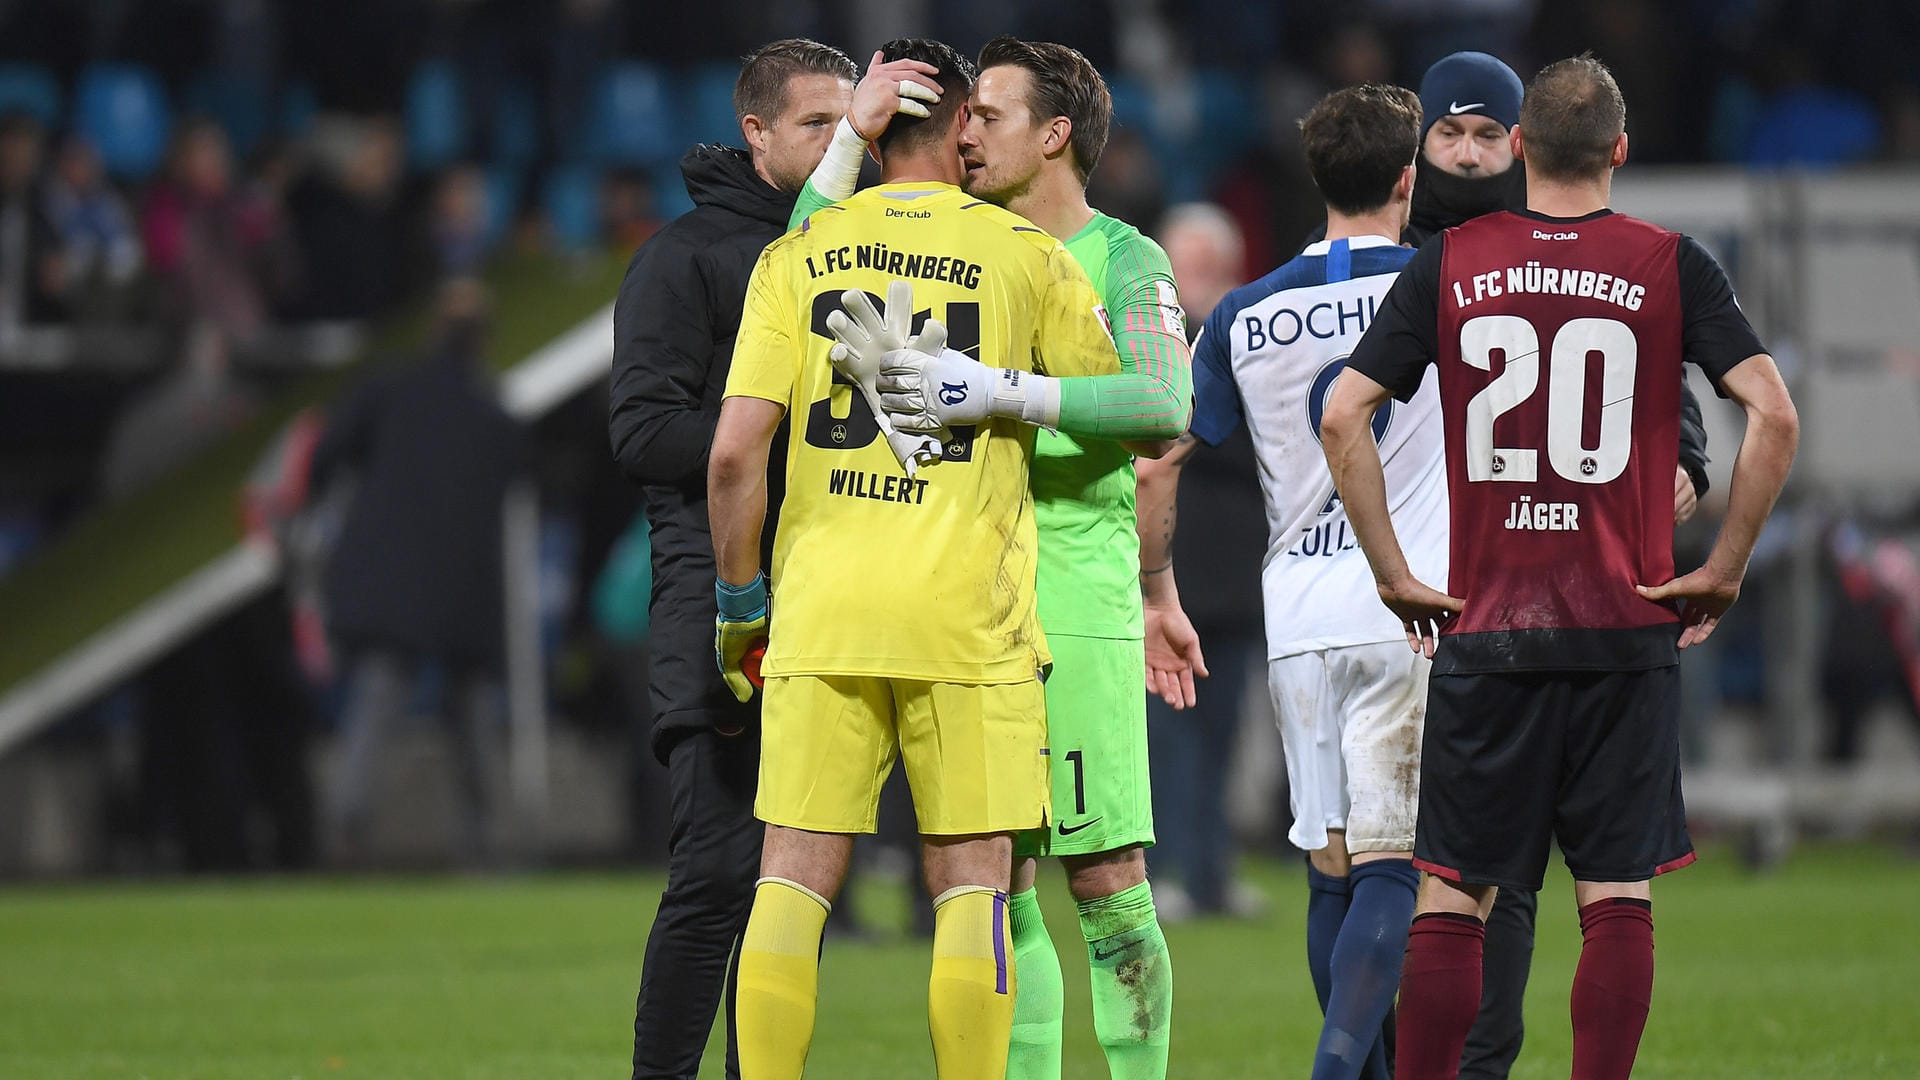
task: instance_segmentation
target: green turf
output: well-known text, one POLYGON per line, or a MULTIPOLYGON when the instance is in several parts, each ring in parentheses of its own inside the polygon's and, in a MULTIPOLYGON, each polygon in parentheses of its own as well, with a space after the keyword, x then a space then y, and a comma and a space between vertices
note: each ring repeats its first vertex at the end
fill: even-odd
MULTIPOLYGON (((16 887, 0 892, 0 1074, 12 1080, 111 1078, 601 1078, 625 1075, 633 989, 659 880, 649 876, 554 876, 502 881, 432 880, 16 887)), ((1657 906, 1660 959, 1656 1005, 1636 1075, 1681 1078, 1920 1077, 1920 867, 1878 847, 1801 853, 1778 874, 1752 879, 1719 857, 1661 882, 1657 906)), ((1170 929, 1178 982, 1172 1074, 1180 1080, 1304 1075, 1318 1020, 1302 957, 1302 888, 1293 869, 1261 864, 1252 871, 1274 902, 1264 921, 1186 925, 1170 929)), ((823 975, 825 990, 809 1075, 826 1079, 930 1076, 923 1010, 926 951, 919 941, 828 945, 823 975)), ((1527 1045, 1515 1078, 1565 1077, 1569 1040, 1564 1001, 1577 946, 1567 887, 1557 880, 1544 898, 1527 1045)), ((1068 972, 1068 1078, 1105 1077, 1087 1020, 1084 952, 1075 947, 1071 910, 1057 890, 1045 897, 1068 972)), ((883 888, 867 909, 897 916, 903 901, 883 888)))

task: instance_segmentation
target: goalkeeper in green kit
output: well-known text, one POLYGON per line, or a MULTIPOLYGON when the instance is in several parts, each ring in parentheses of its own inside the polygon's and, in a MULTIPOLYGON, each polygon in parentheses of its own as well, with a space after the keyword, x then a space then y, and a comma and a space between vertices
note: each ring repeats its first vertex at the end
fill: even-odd
MULTIPOLYGON (((961 145, 968 194, 1012 210, 1063 241, 1100 293, 1123 371, 1118 375, 1060 379, 989 367, 950 349, 935 357, 909 350, 865 358, 880 369, 877 400, 902 434, 925 434, 999 415, 1040 425, 1031 473, 1039 539, 1038 612, 1056 663, 1046 684, 1053 811, 1050 827, 1017 837, 1010 909, 1018 986, 1007 1076, 1012 1080, 1057 1080, 1061 1073, 1063 978, 1033 890, 1038 856, 1060 857, 1077 907, 1091 965, 1095 1031, 1115 1080, 1161 1080, 1166 1077, 1172 996, 1172 969, 1146 878, 1144 847, 1153 842, 1145 715, 1147 683, 1177 708, 1193 702, 1193 676, 1206 674, 1197 641, 1166 576, 1139 566, 1133 455, 1158 457, 1187 427, 1191 411, 1191 370, 1182 312, 1166 255, 1138 230, 1088 207, 1084 186, 1106 142, 1113 106, 1104 80, 1080 53, 1064 46, 1001 37, 983 49, 961 145)), ((918 114, 923 88, 870 78, 863 82, 826 158, 801 196, 793 225, 852 194, 864 145, 896 110, 918 114)), ((882 350, 871 307, 849 311, 867 333, 841 337, 853 350, 882 350)))

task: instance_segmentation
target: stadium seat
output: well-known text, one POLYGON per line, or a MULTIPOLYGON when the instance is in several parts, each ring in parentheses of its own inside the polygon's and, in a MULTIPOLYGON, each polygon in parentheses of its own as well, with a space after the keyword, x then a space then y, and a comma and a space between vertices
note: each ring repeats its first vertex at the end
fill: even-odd
POLYGON ((454 162, 465 154, 468 144, 466 106, 458 74, 450 62, 435 59, 423 62, 414 73, 406 94, 405 123, 410 166, 417 170, 433 170, 454 162))
POLYGON ((279 103, 278 116, 279 134, 289 138, 303 137, 310 132, 318 109, 317 96, 312 86, 303 82, 295 82, 284 87, 279 103))
POLYGON ((565 250, 580 251, 592 246, 598 238, 600 230, 599 200, 599 175, 592 169, 580 166, 565 166, 553 170, 546 179, 542 204, 555 238, 565 250))
POLYGON ((485 170, 485 184, 487 196, 487 233, 489 246, 499 243, 512 226, 517 216, 523 183, 521 170, 515 165, 497 164, 485 170))
POLYGON ((1108 82, 1114 109, 1113 117, 1115 125, 1136 129, 1150 135, 1154 127, 1152 95, 1149 87, 1137 78, 1122 74, 1113 76, 1108 82))
POLYGON ((32 116, 45 128, 56 127, 60 120, 62 97, 60 85, 51 72, 37 65, 25 64, 0 64, 0 113, 22 112, 32 116))
POLYGON ((530 164, 540 155, 540 111, 538 102, 532 91, 524 83, 514 82, 501 90, 494 104, 489 151, 493 161, 523 166, 530 164))
POLYGON ((582 156, 599 165, 653 165, 679 156, 678 131, 666 76, 651 64, 628 62, 610 66, 596 92, 582 156))
POLYGON ((670 220, 693 208, 693 202, 687 193, 685 179, 677 162, 657 166, 652 172, 655 191, 655 202, 658 215, 661 221, 670 220))
POLYGON ((733 89, 738 76, 738 66, 733 64, 707 64, 695 69, 687 81, 690 91, 690 99, 684 112, 683 145, 699 142, 740 145, 742 140, 732 101, 733 89))
POLYGON ((210 70, 199 74, 188 84, 183 103, 185 111, 209 116, 224 129, 235 153, 243 157, 251 153, 274 125, 273 96, 270 88, 234 73, 210 70))
POLYGON ((142 179, 158 165, 165 152, 171 124, 170 106, 159 78, 149 69, 138 65, 100 64, 87 67, 78 78, 72 119, 76 129, 97 147, 104 165, 113 174, 124 179, 142 179))

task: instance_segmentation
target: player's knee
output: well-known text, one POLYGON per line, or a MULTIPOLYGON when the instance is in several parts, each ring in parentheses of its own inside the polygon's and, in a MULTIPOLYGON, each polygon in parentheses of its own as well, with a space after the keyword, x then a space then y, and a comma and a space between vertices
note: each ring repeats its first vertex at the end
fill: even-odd
POLYGON ((1143 846, 1132 845, 1115 851, 1062 857, 1070 892, 1077 901, 1086 901, 1114 895, 1148 880, 1143 846))
POLYGON ((851 855, 852 837, 847 835, 820 833, 768 825, 757 877, 782 879, 797 883, 829 900, 836 897, 844 881, 851 855))
POLYGON ((1325 847, 1307 852, 1309 864, 1319 873, 1332 877, 1348 877, 1351 867, 1351 860, 1346 849, 1344 832, 1337 830, 1328 830, 1328 843, 1325 847))
POLYGON ((1011 881, 1012 841, 1010 835, 1003 833, 971 836, 923 836, 923 871, 928 894, 937 898, 955 887, 977 885, 1007 892, 1011 881))
POLYGON ((1428 873, 1422 881, 1417 903, 1417 913, 1448 912, 1473 915, 1485 922, 1490 914, 1498 889, 1494 886, 1461 883, 1428 873))

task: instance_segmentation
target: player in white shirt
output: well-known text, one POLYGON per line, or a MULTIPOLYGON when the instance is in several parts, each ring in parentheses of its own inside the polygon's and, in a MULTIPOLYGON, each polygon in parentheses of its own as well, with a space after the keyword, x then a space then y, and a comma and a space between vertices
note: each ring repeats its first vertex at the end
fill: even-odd
MULTIPOLYGON (((1173 476, 1199 440, 1216 446, 1246 422, 1259 465, 1271 538, 1262 573, 1271 690, 1282 733, 1295 821, 1288 838, 1310 854, 1309 963, 1326 1018, 1311 1075, 1315 1078, 1387 1077, 1381 1027, 1394 997, 1419 877, 1411 864, 1428 660, 1409 648, 1401 622, 1375 599, 1373 576, 1337 496, 1319 441, 1319 418, 1330 389, 1412 250, 1398 244, 1409 210, 1422 117, 1419 101, 1409 90, 1369 86, 1338 91, 1320 102, 1301 123, 1308 166, 1328 205, 1328 236, 1266 276, 1227 295, 1210 315, 1194 348, 1195 408, 1190 434, 1166 460, 1142 465, 1140 520, 1168 522, 1165 531, 1143 529, 1148 573, 1170 565, 1173 484, 1152 485, 1151 472, 1173 476)), ((1448 502, 1437 382, 1431 373, 1411 402, 1384 405, 1374 418, 1394 525, 1421 580, 1445 580, 1448 558, 1448 502)))

